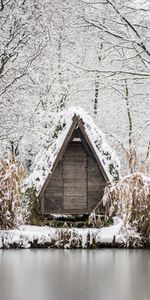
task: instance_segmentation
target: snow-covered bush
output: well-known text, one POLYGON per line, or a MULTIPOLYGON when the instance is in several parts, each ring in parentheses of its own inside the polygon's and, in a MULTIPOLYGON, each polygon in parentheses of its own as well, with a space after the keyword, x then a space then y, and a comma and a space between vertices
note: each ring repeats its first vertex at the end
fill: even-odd
POLYGON ((16 160, 15 157, 11 157, 11 158, 6 160, 2 160, 2 163, 0 173, 0 228, 2 229, 6 229, 16 227, 23 223, 24 221, 24 217, 26 214, 26 200, 21 193, 21 186, 25 175, 24 168, 21 162, 16 160))
POLYGON ((140 235, 143 239, 143 243, 150 244, 150 177, 145 177, 142 173, 138 172, 133 174, 132 174, 123 178, 112 186, 108 186, 105 190, 103 199, 103 203, 106 208, 109 217, 116 215, 122 218, 125 226, 127 227, 129 225, 135 228, 140 235))

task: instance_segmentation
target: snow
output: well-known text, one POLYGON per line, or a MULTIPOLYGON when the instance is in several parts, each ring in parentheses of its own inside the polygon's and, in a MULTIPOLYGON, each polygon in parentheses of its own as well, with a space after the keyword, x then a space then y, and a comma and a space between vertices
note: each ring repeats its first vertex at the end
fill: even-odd
MULTIPOLYGON (((127 175, 121 178, 118 182, 114 183, 106 189, 103 197, 103 204, 105 207, 108 202, 109 197, 111 197, 113 201, 114 194, 113 197, 110 194, 116 191, 115 190, 119 192, 120 190, 120 196, 118 193, 117 198, 117 202, 121 201, 125 205, 127 199, 129 201, 130 196, 131 198, 131 194, 133 191, 136 192, 133 196, 133 197, 137 196, 137 199, 141 194, 142 196, 142 200, 147 202, 145 198, 149 197, 150 189, 150 176, 147 176, 140 172, 135 172, 135 173, 127 175), (134 181, 134 186, 133 184, 134 189, 132 192, 131 187, 131 183, 133 183, 134 181), (141 181, 140 186, 138 180, 140 180, 141 181), (126 200, 124 199, 125 197, 126 194, 126 200), (121 193, 122 191, 122 195, 121 193)), ((113 206, 109 208, 113 210, 113 206)))
POLYGON ((125 176, 120 179, 120 184, 124 183, 123 182, 127 181, 133 176, 141 177, 141 178, 144 184, 145 182, 145 184, 148 183, 146 184, 150 183, 150 176, 147 176, 145 175, 141 172, 136 172, 132 174, 130 174, 125 176))
POLYGON ((98 243, 106 245, 107 244, 111 245, 115 237, 115 243, 120 244, 127 244, 127 239, 131 236, 135 238, 140 238, 133 229, 128 229, 128 234, 124 231, 122 231, 123 221, 118 218, 114 218, 114 224, 108 227, 98 228, 55 228, 46 226, 42 227, 41 226, 21 225, 18 229, 10 230, 0 230, 0 248, 9 248, 15 246, 20 248, 24 248, 24 249, 32 247, 32 244, 36 243, 37 247, 39 246, 45 245, 49 247, 53 246, 59 248, 63 248, 67 249, 72 247, 71 246, 75 244, 75 248, 87 248, 89 243, 91 246, 95 240, 96 245, 98 243))
POLYGON ((55 124, 52 130, 52 135, 48 136, 45 144, 35 158, 34 162, 32 166, 30 175, 25 182, 25 189, 35 187, 37 193, 38 195, 47 177, 51 172, 56 159, 59 152, 63 144, 71 126, 73 121, 73 117, 75 116, 79 117, 82 121, 84 125, 85 131, 105 171, 110 181, 119 176, 119 162, 116 157, 115 153, 107 143, 105 137, 103 133, 94 123, 92 119, 82 108, 71 107, 67 110, 65 110, 58 114, 54 120, 55 124))

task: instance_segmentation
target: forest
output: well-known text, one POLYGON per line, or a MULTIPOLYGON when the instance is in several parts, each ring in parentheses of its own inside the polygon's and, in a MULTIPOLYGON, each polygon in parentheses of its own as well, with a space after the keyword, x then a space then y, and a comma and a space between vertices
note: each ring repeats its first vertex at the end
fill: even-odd
MULTIPOLYGON (((150 241, 150 73, 150 0, 57 0, 53 1, 45 0, 0 0, 0 160, 0 228, 4 235, 0 233, 0 248, 6 247, 29 247, 39 244, 57 247, 73 247, 77 248, 100 247, 104 244, 119 247, 150 247, 150 241), (105 208, 105 216, 99 217, 100 203, 91 213, 84 225, 86 232, 82 234, 82 229, 72 229, 73 225, 69 225, 63 220, 63 229, 54 228, 60 226, 59 222, 51 222, 41 217, 39 200, 36 194, 35 186, 30 185, 30 189, 25 189, 24 182, 30 178, 36 157, 42 147, 47 148, 52 144, 55 138, 54 132, 58 131, 58 116, 67 111, 72 107, 78 107, 92 117, 96 126, 100 128, 117 159, 119 171, 119 177, 113 181, 107 183, 102 201, 105 208), (29 226, 40 225, 42 229, 37 228, 37 236, 30 228, 18 226, 29 226), (43 225, 52 225, 52 233, 47 232, 43 225), (16 239, 13 240, 13 230, 16 230, 16 239), (19 238, 18 227, 21 232, 19 238), (102 233, 98 232, 101 227, 102 233)), ((78 219, 77 226, 82 225, 78 219)))

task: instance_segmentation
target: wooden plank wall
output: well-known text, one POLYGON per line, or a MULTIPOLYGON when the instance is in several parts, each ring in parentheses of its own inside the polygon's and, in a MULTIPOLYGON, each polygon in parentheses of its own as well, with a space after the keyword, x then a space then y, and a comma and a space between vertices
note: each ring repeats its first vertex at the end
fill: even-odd
POLYGON ((44 194, 44 209, 45 213, 54 212, 62 212, 63 210, 63 180, 62 173, 63 171, 62 166, 62 162, 59 162, 52 176, 49 181, 44 194))
POLYGON ((99 168, 95 159, 90 151, 87 152, 85 148, 82 143, 76 142, 70 142, 67 148, 62 161, 58 163, 56 168, 49 181, 44 193, 44 213, 82 213, 91 212, 101 199, 103 194, 103 190, 105 186, 105 180, 99 168))
POLYGON ((63 159, 63 172, 64 194, 64 210, 68 210, 72 209, 77 211, 78 210, 86 210, 87 208, 87 171, 86 167, 87 163, 87 157, 86 152, 84 148, 81 143, 75 143, 73 141, 67 149, 63 159))
POLYGON ((102 198, 105 185, 105 180, 98 166, 96 161, 93 157, 88 155, 87 164, 88 162, 88 210, 91 211, 92 211, 102 198))

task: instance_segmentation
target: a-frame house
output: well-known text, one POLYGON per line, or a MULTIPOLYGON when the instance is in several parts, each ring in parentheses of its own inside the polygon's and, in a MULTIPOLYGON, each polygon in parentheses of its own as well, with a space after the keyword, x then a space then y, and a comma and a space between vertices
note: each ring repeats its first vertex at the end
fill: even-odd
POLYGON ((41 154, 38 155, 30 177, 35 187, 37 182, 37 193, 40 200, 42 212, 45 214, 77 214, 90 213, 103 197, 104 188, 108 182, 118 175, 118 163, 114 158, 113 150, 107 145, 103 134, 93 122, 90 116, 86 115, 81 109, 71 109, 67 112, 61 113, 60 119, 63 118, 63 126, 60 121, 61 126, 57 127, 57 135, 54 134, 54 141, 51 145, 47 145, 41 154), (42 164, 42 156, 43 158, 43 167, 42 164))

